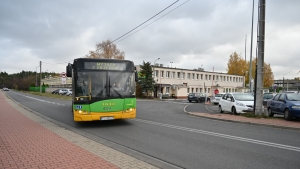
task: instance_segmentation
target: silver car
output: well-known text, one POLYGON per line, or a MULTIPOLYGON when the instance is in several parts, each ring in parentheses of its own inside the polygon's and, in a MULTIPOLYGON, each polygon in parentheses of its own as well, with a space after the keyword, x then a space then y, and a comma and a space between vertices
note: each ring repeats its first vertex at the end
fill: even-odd
POLYGON ((211 102, 214 104, 219 104, 220 100, 225 93, 219 93, 215 95, 211 102))

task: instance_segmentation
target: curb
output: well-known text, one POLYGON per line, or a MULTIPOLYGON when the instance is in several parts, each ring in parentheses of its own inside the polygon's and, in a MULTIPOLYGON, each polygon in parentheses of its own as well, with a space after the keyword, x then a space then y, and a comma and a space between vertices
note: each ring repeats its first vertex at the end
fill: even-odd
MULTIPOLYGON (((186 105, 183 109, 185 113, 192 116, 204 118, 209 119, 223 121, 227 122, 231 122, 243 124, 255 125, 260 126, 264 126, 276 128, 283 129, 288 129, 293 130, 300 131, 300 128, 291 127, 285 126, 276 125, 268 124, 264 124, 252 122, 246 122, 234 120, 227 119, 223 119, 211 117, 203 116, 194 114, 194 113, 186 111, 186 107, 190 105, 186 105)), ((206 109, 211 112, 214 112, 208 108, 207 105, 205 105, 206 109)), ((196 113, 200 113, 202 112, 194 112, 196 113)), ((205 114, 210 114, 211 113, 207 113, 205 114)), ((204 114, 206 113, 203 113, 204 114)))

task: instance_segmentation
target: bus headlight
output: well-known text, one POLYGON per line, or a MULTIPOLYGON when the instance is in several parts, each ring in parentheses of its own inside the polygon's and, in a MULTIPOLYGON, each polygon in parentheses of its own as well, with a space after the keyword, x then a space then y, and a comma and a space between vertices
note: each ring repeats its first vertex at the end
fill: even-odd
POLYGON ((128 109, 124 112, 130 112, 134 110, 131 108, 128 109))
POLYGON ((90 114, 90 112, 88 111, 79 110, 78 113, 81 114, 90 114))

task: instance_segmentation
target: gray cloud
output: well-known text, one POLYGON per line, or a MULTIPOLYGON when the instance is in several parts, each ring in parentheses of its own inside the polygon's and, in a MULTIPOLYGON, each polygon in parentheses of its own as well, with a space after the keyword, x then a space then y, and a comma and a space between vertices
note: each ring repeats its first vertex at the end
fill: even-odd
MULTIPOLYGON (((14 0, 14 1, 0 1, 0 54, 1 60, 0 69, 9 73, 15 73, 24 70, 35 71, 40 61, 44 62, 43 70, 58 72, 64 71, 66 64, 59 64, 85 55, 91 50, 95 50, 95 44, 108 39, 114 40, 142 23, 175 1, 135 1, 131 0, 123 1, 97 1, 93 0, 83 1, 70 0, 66 1, 42 1, 34 0, 28 1, 14 0)), ((235 51, 245 58, 245 38, 247 34, 247 60, 249 60, 250 52, 250 42, 252 7, 252 1, 234 0, 213 0, 209 1, 189 1, 180 7, 174 9, 186 1, 180 1, 160 15, 141 27, 142 29, 128 37, 116 43, 118 48, 125 53, 125 59, 132 60, 139 65, 144 61, 153 63, 157 58, 161 58, 158 62, 168 66, 173 62, 172 67, 188 69, 202 67, 208 71, 226 72, 227 64, 230 54, 235 51), (167 12, 171 12, 163 17, 167 12), (158 17, 162 18, 156 21, 158 17)), ((287 1, 275 0, 266 2, 266 41, 265 62, 271 65, 275 78, 281 78, 284 73, 291 71, 285 78, 293 78, 300 75, 297 62, 300 52, 297 45, 300 40, 300 11, 296 8, 300 7, 300 1, 294 0, 287 1)), ((255 7, 253 45, 253 56, 255 58, 257 14, 257 0, 255 0, 255 7)))

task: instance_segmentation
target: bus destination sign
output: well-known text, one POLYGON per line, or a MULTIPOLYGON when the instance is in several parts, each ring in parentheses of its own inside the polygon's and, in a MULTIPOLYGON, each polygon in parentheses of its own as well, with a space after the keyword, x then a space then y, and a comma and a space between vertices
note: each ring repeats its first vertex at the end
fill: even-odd
POLYGON ((104 62, 84 62, 84 69, 102 70, 120 70, 118 71, 126 70, 126 63, 120 63, 104 62))

